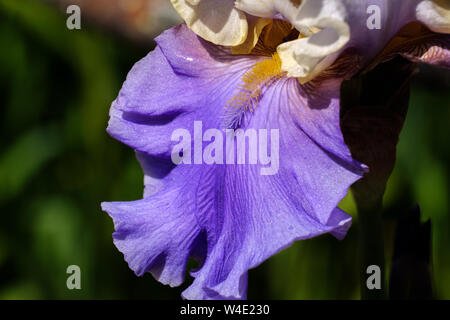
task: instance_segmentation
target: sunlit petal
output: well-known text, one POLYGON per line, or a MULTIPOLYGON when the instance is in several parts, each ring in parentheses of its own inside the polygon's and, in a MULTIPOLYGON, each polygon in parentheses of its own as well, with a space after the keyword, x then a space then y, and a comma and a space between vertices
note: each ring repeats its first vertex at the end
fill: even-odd
POLYGON ((273 0, 236 0, 235 4, 236 8, 246 12, 251 15, 258 17, 270 18, 276 16, 277 12, 272 1, 273 0))
POLYGON ((450 0, 425 0, 420 2, 416 9, 416 15, 419 21, 423 23, 433 31, 439 33, 443 33, 450 34, 450 0))
POLYGON ((235 8, 233 0, 171 0, 172 4, 189 27, 193 31, 204 39, 216 44, 231 46, 235 46, 243 43, 247 39, 248 26, 245 13, 235 8))
MULTIPOLYGON (((353 159, 340 131, 339 98, 341 79, 335 78, 316 84, 314 88, 302 87, 296 79, 284 77, 276 58, 233 55, 225 48, 215 46, 198 38, 185 24, 166 32, 157 39, 158 47, 134 67, 112 107, 108 131, 112 136, 136 149, 146 174, 146 193, 144 199, 131 202, 103 203, 103 209, 113 217, 115 227, 114 242, 138 276, 150 271, 161 283, 177 286, 183 282, 188 259, 193 257, 199 260, 199 268, 192 274, 196 280, 182 293, 186 299, 241 299, 246 297, 247 272, 295 241, 330 233, 341 240, 351 224, 351 218, 337 207, 352 183, 361 178, 366 168, 353 159), (243 84, 255 92, 244 92, 240 101, 245 112, 240 129, 280 133, 278 139, 268 141, 268 146, 278 145, 279 152, 269 152, 274 156, 279 153, 275 172, 271 175, 261 175, 261 169, 268 167, 262 163, 184 164, 173 165, 170 156, 175 143, 170 136, 175 129, 183 128, 195 137, 194 121, 201 121, 204 130, 222 127, 227 105, 232 97, 242 93, 243 84), (254 113, 244 107, 252 102, 256 103, 254 113)), ((250 143, 244 152, 249 153, 250 143)))
POLYGON ((346 21, 346 12, 345 8, 339 1, 313 0, 304 0, 297 6, 290 2, 283 2, 280 0, 275 0, 274 3, 281 13, 289 17, 289 20, 304 38, 281 44, 277 50, 281 58, 283 70, 287 72, 289 77, 297 77, 301 82, 305 82, 309 80, 332 64, 338 56, 334 54, 344 47, 350 38, 350 29, 346 21))

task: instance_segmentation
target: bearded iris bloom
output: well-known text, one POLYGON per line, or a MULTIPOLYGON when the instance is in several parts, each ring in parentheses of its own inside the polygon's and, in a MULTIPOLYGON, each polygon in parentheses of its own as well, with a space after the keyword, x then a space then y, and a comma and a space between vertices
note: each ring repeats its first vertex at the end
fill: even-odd
MULTIPOLYGON (((114 243, 123 254, 131 269, 139 276, 149 272, 162 283, 177 287, 183 282, 188 259, 193 258, 199 262, 199 268, 191 272, 195 280, 182 294, 188 299, 242 299, 246 297, 247 272, 295 241, 330 233, 341 240, 351 225, 351 217, 338 208, 338 204, 352 184, 363 176, 369 168, 353 159, 340 130, 340 87, 343 80, 399 54, 414 60, 449 66, 449 7, 445 1, 369 1, 380 5, 383 29, 369 32, 366 27, 368 1, 270 0, 251 1, 195 0, 172 0, 173 4, 187 23, 166 31, 156 39, 157 48, 134 66, 110 111, 109 134, 135 150, 144 171, 144 198, 138 201, 102 203, 102 207, 114 220, 114 243), (221 163, 173 163, 173 151, 179 142, 172 139, 175 130, 184 129, 194 138, 196 122, 201 122, 203 130, 279 130, 279 171, 273 175, 260 175, 263 164, 236 161, 221 163)), ((184 144, 183 153, 194 150, 195 140, 184 144)), ((204 153, 209 144, 202 141, 201 148, 204 153)))

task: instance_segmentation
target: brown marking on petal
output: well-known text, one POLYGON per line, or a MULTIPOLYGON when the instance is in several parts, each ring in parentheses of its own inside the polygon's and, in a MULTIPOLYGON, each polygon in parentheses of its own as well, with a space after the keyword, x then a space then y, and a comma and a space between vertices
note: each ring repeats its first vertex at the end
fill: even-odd
POLYGON ((258 18, 249 20, 249 35, 246 42, 238 46, 231 47, 232 54, 239 55, 244 54, 270 57, 275 53, 278 45, 284 42, 294 40, 298 38, 299 32, 288 22, 278 19, 269 19, 258 18))
POLYGON ((285 42, 297 39, 298 35, 298 31, 288 22, 278 19, 273 21, 271 28, 267 30, 262 39, 262 43, 267 47, 273 48, 275 50, 278 45, 285 42))
POLYGON ((435 45, 437 46, 432 46, 428 48, 420 48, 416 47, 414 51, 406 52, 401 55, 412 61, 416 62, 420 62, 437 65, 444 67, 450 68, 450 50, 444 48, 439 45, 435 45), (423 50, 426 50, 426 52, 422 54, 423 50))
POLYGON ((272 21, 272 23, 266 26, 263 30, 256 45, 250 54, 260 56, 272 56, 276 51, 277 46, 284 42, 294 40, 298 38, 298 31, 289 23, 285 21, 276 19, 272 21))
POLYGON ((310 81, 302 85, 308 95, 313 96, 316 89, 320 84, 329 80, 340 79, 349 79, 354 75, 361 69, 362 59, 360 55, 354 48, 349 48, 345 50, 333 64, 322 72, 316 77, 310 81))
POLYGON ((302 1, 303 0, 287 0, 289 1, 297 8, 301 5, 302 1))
POLYGON ((448 35, 439 34, 431 31, 424 25, 418 22, 413 22, 402 28, 383 50, 363 72, 365 73, 371 70, 380 64, 391 60, 397 56, 400 55, 414 62, 423 62, 435 64, 442 63, 446 60, 449 60, 446 65, 450 65, 450 55, 448 49, 450 45, 450 39, 448 35))
POLYGON ((249 24, 248 31, 248 35, 245 42, 237 46, 231 47, 231 52, 234 54, 249 54, 253 50, 257 43, 262 32, 266 27, 272 23, 272 19, 260 18, 256 18, 252 17, 247 19, 249 24))

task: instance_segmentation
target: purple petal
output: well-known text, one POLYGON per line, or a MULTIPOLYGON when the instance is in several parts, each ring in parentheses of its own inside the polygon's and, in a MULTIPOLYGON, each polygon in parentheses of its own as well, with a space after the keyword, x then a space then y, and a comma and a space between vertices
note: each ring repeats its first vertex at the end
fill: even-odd
MULTIPOLYGON (((350 47, 356 48, 366 64, 371 63, 374 58, 383 53, 383 51, 404 27, 413 23, 420 23, 434 31, 434 22, 429 12, 422 12, 424 0, 410 0, 406 1, 386 0, 364 0, 358 1, 348 0, 344 0, 348 13, 348 20, 351 30, 351 39, 346 48, 350 47), (376 12, 367 9, 375 7, 380 8, 380 28, 369 29, 367 25, 370 18, 376 12)), ((423 59, 423 61, 439 65, 448 65, 448 48, 444 46, 447 51, 444 53, 437 48, 444 48, 440 45, 431 45, 435 42, 446 42, 448 45, 448 34, 440 33, 435 32, 434 39, 421 39, 424 41, 416 41, 413 49, 410 45, 412 40, 405 41, 405 47, 398 50, 397 54, 409 53, 420 51, 424 54, 427 52, 421 51, 424 47, 430 48, 434 47, 425 58, 433 53, 440 61, 423 59)), ((415 60, 420 59, 420 55, 417 53, 412 55, 405 54, 405 57, 415 60)))
MULTIPOLYGON (((175 286, 182 282, 187 260, 190 256, 196 257, 201 265, 193 274, 194 283, 182 294, 187 299, 241 299, 246 297, 247 271, 298 240, 306 239, 330 232, 341 240, 351 223, 351 218, 336 207, 351 184, 360 178, 366 168, 353 160, 344 142, 339 125, 339 80, 329 80, 316 86, 313 91, 299 85, 295 79, 280 79, 265 90, 254 113, 247 114, 242 125, 243 130, 256 129, 279 130, 279 169, 274 175, 261 175, 262 164, 172 164, 170 156, 175 143, 170 138, 175 129, 186 128, 194 138, 194 121, 202 121, 203 131, 222 128, 225 109, 228 100, 239 92, 242 77, 261 57, 232 57, 219 47, 212 47, 197 37, 183 25, 165 32, 157 40, 159 47, 136 65, 130 73, 118 98, 112 106, 108 131, 112 136, 136 149, 146 175, 146 197, 140 201, 104 203, 102 208, 114 218, 115 227, 114 242, 138 276, 149 270, 161 282, 175 286)), ((270 138, 269 149, 275 141, 270 138)), ((203 142, 202 151, 208 145, 203 142)))

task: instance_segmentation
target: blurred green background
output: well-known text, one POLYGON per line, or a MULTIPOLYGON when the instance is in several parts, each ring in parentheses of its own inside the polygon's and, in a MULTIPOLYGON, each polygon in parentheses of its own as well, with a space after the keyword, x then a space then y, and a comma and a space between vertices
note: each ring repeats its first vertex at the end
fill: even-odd
MULTIPOLYGON (((113 299, 130 298, 159 299, 179 299, 181 291, 193 280, 188 277, 184 287, 173 289, 161 285, 149 275, 139 278, 134 275, 112 243, 113 222, 100 208, 100 201, 141 199, 143 175, 132 150, 109 137, 105 132, 110 104, 115 98, 130 68, 154 46, 151 35, 146 41, 134 39, 105 24, 82 21, 82 30, 72 32, 66 28, 66 14, 55 6, 36 0, 0 0, 0 90, 1 96, 0 127, 0 208, 2 216, 0 226, 0 299, 113 299), (82 274, 82 290, 68 290, 66 286, 66 267, 73 264, 80 265, 82 274)), ((433 233, 433 273, 436 298, 450 299, 449 201, 450 161, 449 143, 450 131, 450 73, 426 69, 414 82, 409 113, 400 141, 397 165, 389 183, 385 199, 386 215, 386 252, 388 263, 392 254, 394 219, 397 213, 420 203, 423 219, 431 218, 433 233)), ((358 242, 358 229, 354 226, 342 242, 328 235, 296 244, 269 260, 249 274, 249 298, 282 299, 359 299, 358 242)), ((357 219, 352 199, 349 195, 342 203, 342 207, 357 219)))

